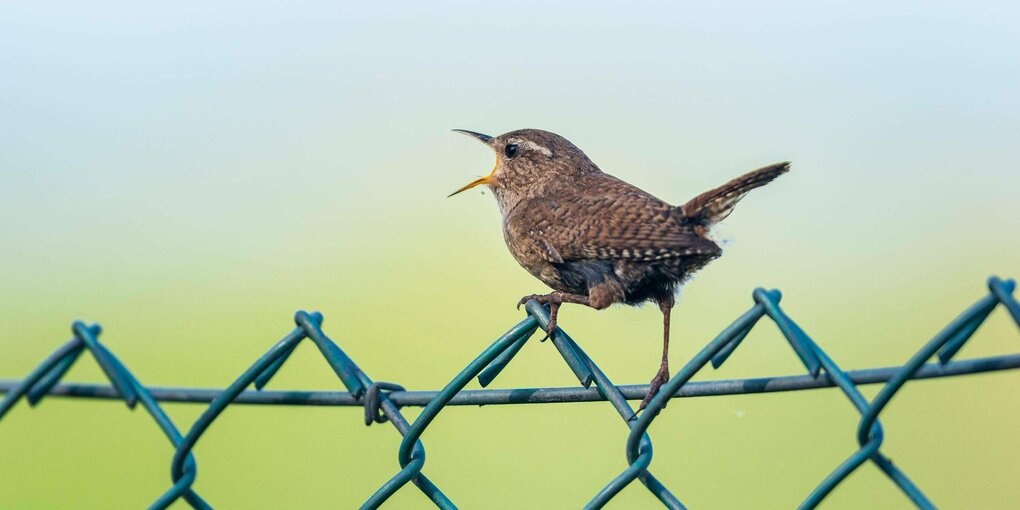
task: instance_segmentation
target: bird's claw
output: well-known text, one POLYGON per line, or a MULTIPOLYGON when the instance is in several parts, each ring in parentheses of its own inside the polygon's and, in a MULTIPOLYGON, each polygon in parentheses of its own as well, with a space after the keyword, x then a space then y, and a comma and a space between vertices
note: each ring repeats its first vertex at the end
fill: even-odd
POLYGON ((650 382, 649 390, 640 405, 638 410, 639 412, 645 409, 652 399, 658 393, 661 386, 669 380, 670 376, 668 367, 662 366, 657 374, 650 382))
POLYGON ((555 294, 547 294, 543 295, 533 294, 521 298, 517 304, 518 311, 521 306, 531 300, 534 300, 542 304, 546 304, 550 305, 549 319, 546 329, 546 335, 540 340, 543 342, 551 337, 552 333, 556 330, 557 324, 557 317, 559 305, 564 301, 561 297, 555 294))
POLYGON ((555 331, 557 326, 556 313, 555 307, 552 313, 550 313, 550 317, 547 326, 545 336, 539 341, 544 342, 550 338, 555 331))
POLYGON ((544 295, 534 294, 525 296, 520 299, 517 304, 518 309, 530 300, 534 300, 542 304, 558 305, 563 303, 563 298, 554 293, 552 294, 542 294, 544 295))

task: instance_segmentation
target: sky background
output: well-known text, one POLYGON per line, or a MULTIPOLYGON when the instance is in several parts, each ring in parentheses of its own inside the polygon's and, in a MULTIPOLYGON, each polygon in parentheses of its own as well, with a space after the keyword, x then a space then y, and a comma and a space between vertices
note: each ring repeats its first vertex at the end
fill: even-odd
MULTIPOLYGON (((520 296, 546 289, 514 263, 503 244, 498 210, 487 190, 445 196, 492 168, 493 154, 452 127, 494 134, 530 126, 560 133, 584 150, 603 169, 677 205, 746 171, 777 161, 792 160, 792 172, 746 198, 718 232, 727 253, 688 284, 673 315, 673 372, 749 306, 755 286, 782 289, 784 309, 845 369, 901 364, 955 315, 984 295, 987 276, 1020 277, 1020 93, 1020 9, 1014 3, 742 2, 711 3, 463 2, 369 4, 314 2, 177 3, 155 7, 126 3, 2 4, 0 20, 0 378, 21 378, 66 339, 75 318, 103 324, 102 340, 144 384, 224 388, 291 328, 295 309, 321 310, 325 329, 370 376, 416 389, 439 389, 522 314, 512 307, 520 296)), ((836 390, 674 401, 652 426, 653 472, 691 508, 791 508, 856 448, 857 413, 836 390)), ((607 403, 446 409, 426 432, 427 473, 461 508, 567 508, 580 506, 625 467, 626 428, 607 403)), ((197 444, 198 491, 218 508, 351 508, 396 473, 399 435, 388 426, 363 427, 360 409, 231 407, 197 444)), ((33 410, 21 403, 0 425, 0 508, 140 508, 169 488, 170 446, 147 416, 117 403, 49 399, 33 410)), ((1020 438, 1015 431, 1020 373, 910 383, 883 414, 886 453, 943 508, 1014 508, 1019 505, 1020 438)), ((646 383, 655 373, 661 346, 659 311, 652 306, 601 311, 564 306, 559 322, 617 383, 646 383)), ((763 321, 721 371, 705 370, 696 380, 802 373, 803 369, 772 325, 763 321)), ((549 343, 531 342, 493 386, 572 386, 577 382, 549 343)), ((869 463, 836 490, 823 508, 908 507, 909 501, 869 463)), ((274 389, 342 389, 314 348, 303 346, 269 386, 274 389)), ((996 310, 960 358, 1016 352, 1020 336, 1004 312, 996 310)), ((654 508, 657 501, 636 482, 613 501, 611 508, 654 508)), ((205 406, 166 405, 177 426, 186 430, 205 406)), ((428 500, 409 485, 387 507, 429 508, 428 500)), ((103 374, 84 358, 67 380, 103 382, 103 374)))

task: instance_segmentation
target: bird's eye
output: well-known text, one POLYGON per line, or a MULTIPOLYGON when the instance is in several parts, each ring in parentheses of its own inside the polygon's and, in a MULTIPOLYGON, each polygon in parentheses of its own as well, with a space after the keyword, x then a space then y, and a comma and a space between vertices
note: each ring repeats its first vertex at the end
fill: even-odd
POLYGON ((517 144, 509 144, 504 147, 504 152, 507 158, 513 158, 518 152, 519 148, 517 144))

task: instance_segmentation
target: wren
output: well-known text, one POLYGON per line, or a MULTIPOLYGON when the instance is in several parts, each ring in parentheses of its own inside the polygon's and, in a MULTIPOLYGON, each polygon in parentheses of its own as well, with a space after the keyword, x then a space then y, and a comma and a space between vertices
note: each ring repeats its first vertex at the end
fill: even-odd
POLYGON ((535 129, 516 130, 495 137, 458 128, 496 151, 496 165, 490 174, 473 181, 449 196, 483 184, 490 187, 501 209, 504 238, 509 251, 521 266, 555 291, 548 294, 538 294, 522 297, 517 307, 532 299, 551 307, 547 335, 555 331, 559 306, 563 303, 581 304, 601 310, 616 302, 637 305, 647 301, 656 302, 663 315, 663 348, 661 364, 639 409, 643 409, 669 377, 668 358, 670 314, 679 288, 697 271, 722 254, 719 245, 710 238, 710 228, 728 216, 735 206, 750 190, 763 186, 789 170, 789 162, 776 163, 746 174, 712 190, 702 193, 681 206, 674 206, 599 169, 578 147, 557 134, 535 129))

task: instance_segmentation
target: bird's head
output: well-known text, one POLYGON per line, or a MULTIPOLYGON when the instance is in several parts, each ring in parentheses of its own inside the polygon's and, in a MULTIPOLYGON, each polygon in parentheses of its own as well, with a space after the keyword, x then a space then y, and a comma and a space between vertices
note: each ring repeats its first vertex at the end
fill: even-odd
POLYGON ((599 171, 583 152, 565 138, 550 132, 534 129, 523 129, 509 132, 495 137, 467 130, 455 129, 454 131, 472 136, 492 149, 496 154, 496 163, 491 173, 475 180, 454 192, 450 196, 481 185, 489 185, 501 205, 530 196, 539 196, 563 185, 569 185, 582 174, 599 171))

